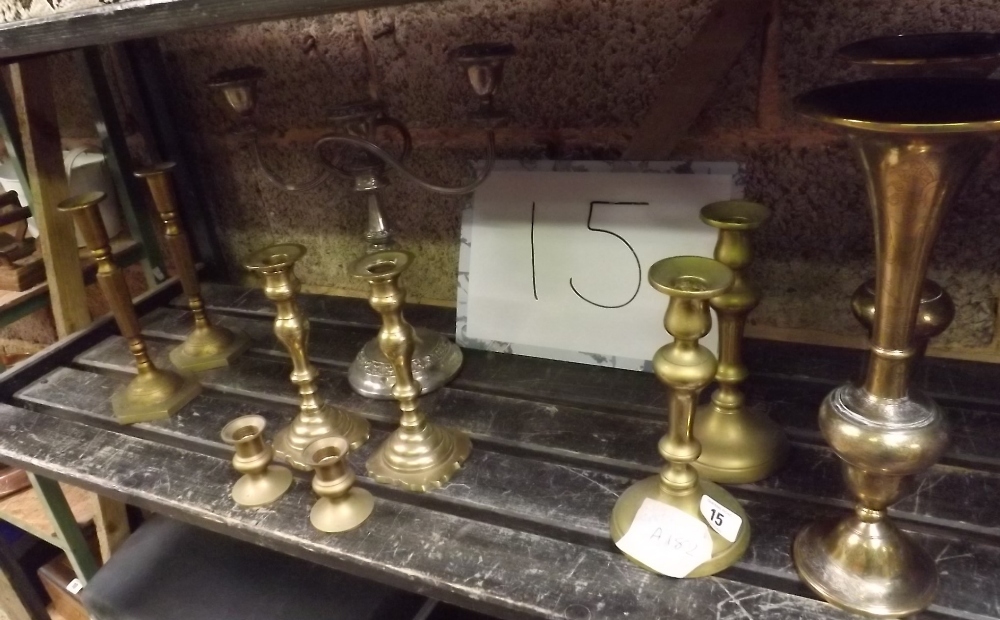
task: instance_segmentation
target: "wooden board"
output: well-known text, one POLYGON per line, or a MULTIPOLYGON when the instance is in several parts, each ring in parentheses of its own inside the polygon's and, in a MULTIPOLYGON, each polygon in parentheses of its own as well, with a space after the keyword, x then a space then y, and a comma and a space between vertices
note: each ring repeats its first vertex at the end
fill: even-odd
MULTIPOLYGON (((617 496, 632 481, 658 469, 656 441, 664 430, 663 391, 651 375, 472 351, 457 381, 422 401, 432 419, 472 434, 474 454, 449 486, 418 496, 358 479, 377 496, 376 512, 360 531, 339 536, 323 535, 309 528, 306 516, 312 500, 307 476, 299 474, 290 494, 268 509, 248 510, 235 506, 226 494, 236 476, 228 464, 229 450, 218 437, 223 424, 239 413, 260 412, 274 431, 295 414, 295 391, 287 379, 290 363, 273 340, 268 304, 254 291, 208 285, 206 293, 218 321, 243 328, 255 339, 254 348, 231 366, 202 374, 206 392, 168 421, 124 427, 113 420, 107 397, 134 373, 124 342, 116 336, 59 350, 57 359, 26 369, 33 378, 6 399, 18 407, 0 407, 0 458, 233 536, 502 617, 673 619, 742 618, 780 620, 853 617, 814 600, 796 578, 789 556, 791 538, 807 521, 848 511, 836 457, 821 442, 814 422, 817 404, 829 387, 857 373, 859 360, 854 352, 754 342, 749 349, 756 378, 752 398, 785 425, 794 439, 790 464, 766 482, 733 488, 749 513, 754 533, 749 551, 737 566, 711 579, 675 580, 646 573, 625 560, 609 542, 606 522, 617 496)), ((1000 518, 994 508, 1000 488, 1000 449, 994 448, 1000 405, 996 377, 989 366, 938 361, 916 377, 949 403, 955 442, 944 463, 931 469, 913 495, 893 508, 897 522, 937 558, 943 584, 931 612, 918 617, 1000 619, 1000 518)), ((344 370, 359 345, 374 334, 374 317, 361 301, 303 296, 301 305, 313 314, 312 359, 321 370, 320 390, 328 400, 367 417, 373 424, 372 440, 348 458, 357 470, 399 417, 392 404, 360 398, 348 389, 344 370)), ((163 306, 144 315, 152 356, 162 362, 191 326, 187 313, 163 306)), ((416 307, 408 315, 446 332, 454 311, 416 307)))
MULTIPOLYGON (((16 494, 0 499, 0 518, 44 540, 55 543, 55 529, 48 517, 34 489, 28 488, 16 494)), ((62 490, 79 525, 84 526, 92 522, 94 514, 91 498, 91 494, 79 488, 66 484, 60 484, 62 490)))

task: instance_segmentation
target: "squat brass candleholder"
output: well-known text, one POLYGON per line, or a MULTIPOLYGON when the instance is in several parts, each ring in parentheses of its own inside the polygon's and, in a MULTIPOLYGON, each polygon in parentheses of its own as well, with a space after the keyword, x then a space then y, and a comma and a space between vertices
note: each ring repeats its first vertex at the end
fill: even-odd
POLYGON ((169 417, 197 396, 201 390, 200 384, 192 378, 156 367, 149 355, 123 273, 114 261, 110 242, 98 206, 107 196, 101 192, 91 192, 66 199, 58 205, 59 210, 74 215, 76 225, 97 264, 97 280, 122 335, 126 340, 136 362, 137 374, 125 387, 115 391, 111 398, 113 413, 120 423, 127 424, 155 420, 169 417))
POLYGON ((701 444, 701 455, 693 465, 703 477, 716 482, 739 484, 757 481, 767 477, 779 467, 787 456, 788 444, 782 429, 760 409, 748 407, 740 387, 749 374, 742 361, 743 335, 747 316, 760 302, 760 292, 742 273, 752 261, 751 232, 767 220, 771 211, 760 203, 738 200, 711 203, 701 209, 702 222, 719 229, 719 235, 714 254, 715 259, 730 268, 734 274, 733 286, 708 301, 718 316, 719 334, 718 368, 715 377, 718 387, 712 394, 711 403, 700 407, 694 419, 694 435, 701 444))
POLYGON ((307 448, 304 454, 305 459, 315 472, 311 487, 320 498, 310 512, 310 522, 318 530, 329 533, 343 532, 359 527, 371 514, 374 507, 374 498, 367 490, 354 487, 356 476, 345 459, 350 448, 344 438, 331 437, 315 441, 307 448))
MULTIPOLYGON (((411 152, 412 140, 406 124, 388 115, 384 102, 376 100, 351 101, 334 107, 328 116, 335 129, 312 144, 314 160, 319 169, 313 177, 300 182, 288 182, 271 169, 262 158, 260 146, 260 129, 255 121, 258 86, 265 73, 258 67, 243 67, 224 71, 212 77, 207 86, 221 94, 228 108, 239 119, 240 131, 247 136, 258 169, 269 182, 288 192, 308 191, 319 187, 333 178, 347 179, 359 194, 365 195, 368 211, 368 225, 365 237, 369 252, 396 249, 393 233, 381 208, 382 190, 390 184, 385 172, 390 169, 406 181, 428 191, 445 195, 464 195, 472 192, 490 176, 495 162, 495 129, 506 121, 507 115, 496 106, 495 97, 501 84, 506 61, 515 54, 515 46, 505 43, 476 43, 455 48, 449 55, 450 60, 463 70, 478 101, 478 109, 469 116, 485 129, 486 153, 484 165, 473 181, 461 186, 444 186, 418 176, 405 163, 411 152), (392 153, 378 141, 383 129, 396 134, 402 144, 397 154, 392 153), (332 146, 346 150, 335 160, 323 151, 332 146)), ((459 371, 463 360, 460 348, 440 333, 417 327, 411 368, 424 393, 433 391, 448 383, 459 371)), ((390 399, 395 381, 394 366, 383 354, 377 342, 369 341, 358 353, 348 372, 349 383, 356 392, 369 398, 390 399)))
POLYGON ((177 209, 175 196, 170 177, 175 164, 170 161, 135 172, 135 176, 146 181, 156 208, 165 226, 165 238, 171 258, 176 268, 194 320, 194 328, 182 344, 172 349, 169 355, 172 363, 178 368, 195 372, 226 366, 249 347, 249 339, 241 332, 212 324, 205 310, 191 249, 177 209))
POLYGON ((360 447, 368 438, 370 430, 368 420, 324 402, 317 392, 316 380, 318 372, 308 359, 309 322, 296 300, 301 285, 294 273, 295 263, 307 252, 303 246, 296 244, 276 244, 255 252, 246 260, 246 268, 262 277, 264 293, 276 306, 274 333, 288 351, 293 367, 290 379, 297 387, 300 397, 299 412, 288 426, 279 431, 273 443, 277 456, 296 469, 309 470, 310 466, 304 457, 304 451, 314 440, 334 436, 344 438, 353 449, 360 447))
POLYGON ((370 286, 370 305, 383 319, 377 339, 383 353, 393 366, 396 378, 392 391, 401 411, 401 424, 378 448, 366 463, 369 475, 379 483, 390 484, 421 492, 442 486, 459 469, 471 452, 471 442, 463 432, 431 424, 419 407, 420 383, 414 378, 411 365, 414 346, 414 330, 402 315, 406 292, 398 285, 399 277, 410 265, 414 255, 403 251, 384 251, 364 256, 350 265, 349 271, 352 276, 366 280, 370 286))
POLYGON ((251 507, 267 505, 277 500, 290 488, 293 478, 289 469, 271 464, 274 453, 273 449, 264 442, 263 433, 266 423, 263 417, 256 415, 245 415, 230 421, 223 429, 221 434, 224 442, 235 447, 235 453, 232 461, 234 469, 244 475, 234 484, 231 494, 235 502, 241 505, 251 507))
POLYGON ((675 507, 707 525, 700 508, 702 496, 707 495, 741 518, 743 523, 733 543, 711 528, 712 550, 711 559, 692 570, 686 577, 699 577, 714 574, 734 564, 747 549, 750 534, 745 511, 730 493, 716 484, 703 479, 693 465, 699 456, 702 447, 691 431, 699 394, 716 376, 717 363, 713 354, 698 342, 711 330, 711 318, 708 301, 726 291, 734 282, 734 272, 720 262, 702 257, 684 256, 660 260, 649 269, 648 280, 654 288, 670 297, 664 320, 665 329, 675 338, 673 342, 660 348, 654 355, 653 365, 656 376, 669 388, 669 432, 659 441, 659 452, 667 463, 659 474, 635 483, 620 496, 613 510, 611 520, 611 536, 616 543, 628 532, 640 507, 647 498, 675 507))
POLYGON ((863 163, 875 221, 876 245, 875 307, 868 362, 863 385, 845 385, 828 394, 819 411, 820 430, 843 463, 845 481, 857 500, 854 512, 843 519, 812 524, 798 534, 793 547, 794 562, 803 580, 826 600, 850 610, 876 617, 897 618, 916 613, 931 604, 938 583, 934 560, 887 519, 887 508, 911 490, 912 478, 935 463, 947 445, 947 434, 942 410, 931 399, 910 388, 909 375, 917 347, 914 336, 919 303, 933 243, 947 207, 963 181, 991 144, 987 138, 1000 130, 1000 83, 987 80, 939 79, 870 80, 819 89, 796 98, 798 111, 819 121, 843 128, 863 163))

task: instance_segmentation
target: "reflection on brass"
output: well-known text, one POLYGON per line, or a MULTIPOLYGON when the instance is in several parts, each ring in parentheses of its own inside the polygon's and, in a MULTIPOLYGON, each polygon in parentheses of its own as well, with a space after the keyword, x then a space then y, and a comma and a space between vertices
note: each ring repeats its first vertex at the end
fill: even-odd
POLYGON ((952 32, 946 33, 912 34, 879 37, 860 41, 844 46, 837 51, 838 57, 865 70, 871 77, 987 77, 1000 66, 1000 34, 981 32, 952 32))
POLYGON ((226 366, 249 347, 249 340, 243 333, 212 324, 205 311, 190 245, 180 220, 170 176, 175 163, 167 162, 153 167, 135 172, 135 176, 146 181, 156 208, 165 226, 164 235, 172 261, 177 271, 194 320, 194 328, 182 344, 171 350, 170 355, 171 362, 178 368, 195 372, 226 366))
POLYGON ((414 330, 401 314, 406 294, 397 281, 413 259, 413 254, 401 251, 386 251, 366 255, 349 266, 351 276, 368 280, 370 287, 369 303, 383 318, 378 340, 382 351, 393 367, 396 378, 392 391, 402 413, 400 426, 378 448, 366 463, 369 475, 379 483, 398 485, 413 491, 427 491, 441 486, 453 476, 471 452, 471 442, 463 432, 431 424, 418 406, 421 388, 412 371, 412 358, 415 345, 414 330))
POLYGON ((318 372, 308 359, 309 321, 296 303, 300 284, 294 273, 294 265, 305 253, 305 248, 297 244, 276 244, 255 252, 247 259, 246 268, 262 277, 265 296, 276 305, 275 334, 287 349, 292 361, 293 369, 290 378, 300 394, 300 410, 289 426, 279 431, 274 441, 274 448, 278 457, 297 469, 310 470, 303 453, 311 442, 326 437, 343 437, 354 450, 359 447, 369 438, 370 424, 363 418, 324 402, 317 394, 316 380, 318 372))
POLYGON ((141 336, 140 326, 123 273, 114 262, 108 237, 98 206, 106 197, 103 192, 92 192, 65 199, 57 208, 73 215, 77 226, 97 264, 97 280, 123 337, 127 340, 129 348, 136 361, 137 376, 112 395, 112 408, 117 419, 124 424, 154 420, 169 417, 200 393, 202 387, 196 380, 170 371, 157 368, 149 357, 146 345, 141 336))
POLYGON ((769 209, 759 203, 737 200, 711 203, 701 209, 701 219, 707 224, 720 230, 714 257, 733 271, 735 278, 732 287, 708 302, 718 315, 719 335, 718 368, 715 377, 718 387, 712 394, 711 403, 700 407, 694 421, 694 435, 701 444, 702 452, 694 466, 702 476, 712 481, 726 483, 748 483, 766 478, 782 464, 787 454, 788 444, 782 429, 760 409, 748 407, 740 386, 749 374, 742 361, 743 334, 747 316, 760 302, 760 292, 742 273, 753 260, 750 232, 760 226, 770 215, 769 209))
MULTIPOLYGON (((935 282, 925 279, 921 289, 916 320, 913 333, 914 347, 913 363, 918 362, 925 355, 930 339, 942 333, 953 321, 955 314, 955 307, 953 301, 946 291, 935 282)), ((851 298, 851 309, 857 319, 870 334, 874 323, 876 299, 875 292, 876 285, 874 277, 865 282, 856 289, 851 298)))
POLYGON ((659 441, 659 452, 667 463, 659 474, 635 483, 622 494, 614 507, 611 520, 611 536, 616 543, 627 533, 640 507, 647 498, 672 506, 705 523, 700 508, 702 495, 708 495, 741 518, 743 523, 735 542, 729 542, 710 527, 713 546, 711 559, 689 573, 686 577, 699 577, 714 574, 734 564, 746 550, 750 536, 746 513, 731 494, 716 484, 702 479, 693 465, 702 448, 692 433, 692 424, 699 393, 716 377, 717 363, 714 355, 698 342, 711 330, 711 318, 708 300, 721 294, 733 284, 734 272, 720 262, 702 257, 685 256, 660 260, 650 268, 648 278, 654 288, 670 297, 664 321, 665 328, 675 341, 662 347, 654 354, 653 365, 656 375, 669 389, 669 432, 659 441))
POLYGON ((934 464, 946 447, 947 435, 942 411, 931 399, 909 387, 909 375, 918 344, 914 336, 918 307, 934 240, 948 205, 968 173, 989 147, 988 135, 1000 131, 1000 83, 984 80, 940 79, 873 80, 822 88, 796 98, 798 111, 817 120, 843 128, 863 163, 874 215, 876 239, 875 305, 868 362, 863 384, 838 387, 826 397, 819 411, 820 431, 843 462, 844 477, 857 502, 853 514, 842 519, 812 524, 798 534, 792 550, 795 564, 804 581, 826 600, 853 611, 877 617, 895 618, 914 614, 931 604, 938 582, 933 559, 898 529, 887 517, 887 508, 910 491, 913 477, 934 464))
POLYGON ((263 433, 266 424, 264 418, 258 415, 245 415, 230 421, 222 430, 222 438, 224 442, 235 447, 235 453, 232 461, 234 469, 244 475, 233 485, 232 496, 235 502, 241 505, 250 507, 267 505, 279 499, 292 485, 292 474, 288 469, 271 464, 274 450, 264 442, 263 433))
POLYGON ((304 457, 315 473, 312 483, 313 490, 320 498, 311 510, 310 519, 312 525, 321 531, 331 533, 344 532, 358 527, 370 516, 374 507, 374 497, 364 489, 354 487, 356 476, 345 459, 349 449, 346 441, 339 437, 330 437, 315 441, 305 450, 304 457))

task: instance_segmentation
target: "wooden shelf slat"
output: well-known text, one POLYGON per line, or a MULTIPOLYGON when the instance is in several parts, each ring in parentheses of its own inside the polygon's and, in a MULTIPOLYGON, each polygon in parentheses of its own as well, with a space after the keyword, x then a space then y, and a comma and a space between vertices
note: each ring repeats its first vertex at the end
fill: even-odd
MULTIPOLYGON (((34 488, 30 487, 0 500, 0 519, 5 521, 37 537, 60 547, 63 547, 56 535, 55 529, 48 516, 34 488)), ((84 526, 93 520, 93 505, 91 493, 67 484, 60 484, 78 524, 84 526)))

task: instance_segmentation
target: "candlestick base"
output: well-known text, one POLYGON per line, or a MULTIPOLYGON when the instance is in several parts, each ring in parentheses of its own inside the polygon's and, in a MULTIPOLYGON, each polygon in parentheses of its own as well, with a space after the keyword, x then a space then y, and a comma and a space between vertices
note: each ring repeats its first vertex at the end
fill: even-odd
MULTIPOLYGON (((663 490, 660 476, 656 475, 642 480, 632 485, 620 496, 613 509, 610 528, 612 538, 616 543, 628 532, 639 509, 647 498, 672 506, 709 526, 701 513, 700 503, 703 495, 707 495, 741 518, 742 524, 735 541, 731 542, 709 527, 713 545, 711 559, 692 570, 685 578, 695 578, 715 574, 736 563, 742 556, 749 545, 750 531, 747 514, 739 503, 728 491, 710 481, 699 480, 695 486, 686 492, 678 494, 668 493, 663 490)), ((630 560, 649 570, 657 572, 628 555, 630 560)))
MULTIPOLYGON (((431 392, 445 385, 453 379, 460 370, 463 360, 461 349, 449 339, 436 332, 421 328, 415 328, 416 344, 412 360, 412 370, 414 378, 420 383, 422 395, 431 392)), ((380 349, 377 339, 371 339, 359 352, 349 369, 349 382, 354 391, 367 398, 393 400, 392 388, 395 383, 395 373, 392 366, 380 349)))
POLYGON ((358 488, 351 488, 345 495, 338 497, 322 497, 315 504, 310 513, 310 522, 316 529, 328 533, 336 533, 348 531, 357 528, 370 516, 374 508, 374 499, 371 493, 364 489, 358 488))
POLYGON ((201 393, 201 386, 195 379, 163 369, 154 368, 146 372, 139 374, 124 387, 114 392, 111 398, 112 409, 115 417, 121 424, 131 424, 168 418, 201 393))
POLYGON ((411 427, 400 426, 381 444, 367 461, 368 474, 378 483, 394 485, 413 491, 424 492, 443 486, 461 467, 471 452, 471 440, 461 431, 434 425, 427 422, 416 430, 411 427))
POLYGON ((249 507, 263 506, 272 503, 281 497, 291 486, 293 479, 290 470, 281 466, 269 465, 264 473, 258 474, 247 474, 241 477, 234 485, 232 491, 233 500, 238 504, 249 507))
POLYGON ((709 403, 699 408, 695 416, 693 430, 695 438, 701 443, 702 450, 698 460, 692 464, 700 475, 711 481, 729 484, 743 484, 759 481, 769 476, 783 464, 788 455, 788 442, 782 429, 761 410, 751 407, 728 409, 709 403))
POLYGON ((889 521, 881 519, 865 521, 856 514, 844 519, 819 522, 810 525, 799 533, 793 545, 794 563, 802 579, 826 601, 853 612, 881 618, 898 618, 913 615, 930 605, 937 587, 938 579, 933 559, 889 521))
POLYGON ((305 456, 305 451, 312 442, 329 437, 342 437, 348 444, 351 450, 357 449, 368 439, 370 432, 370 425, 366 419, 347 412, 328 404, 324 404, 318 416, 314 414, 303 420, 301 414, 290 424, 282 429, 276 434, 272 444, 277 458, 292 467, 306 472, 312 469, 305 456))
POLYGON ((182 343, 170 351, 169 358, 174 367, 192 372, 199 372, 228 365, 249 347, 251 341, 243 332, 215 325, 202 329, 195 328, 182 343))

